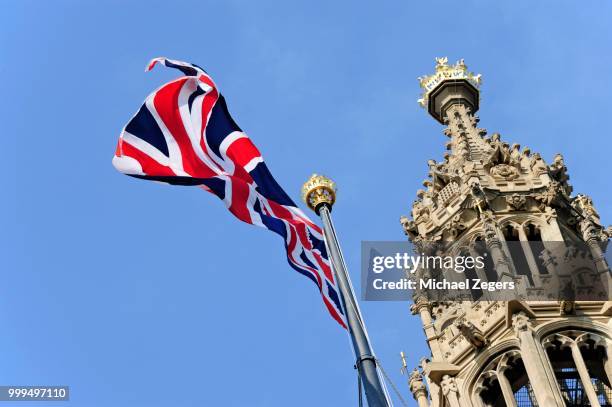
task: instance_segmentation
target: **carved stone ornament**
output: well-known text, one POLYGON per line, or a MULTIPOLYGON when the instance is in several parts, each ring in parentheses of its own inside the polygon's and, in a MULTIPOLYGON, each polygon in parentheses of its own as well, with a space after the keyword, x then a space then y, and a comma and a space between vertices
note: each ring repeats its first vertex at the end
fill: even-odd
POLYGON ((560 315, 566 315, 574 313, 575 307, 575 301, 569 300, 561 300, 560 302, 559 300, 560 315))
POLYGON ((491 211, 484 211, 482 214, 482 222, 483 234, 487 245, 495 244, 499 241, 497 233, 497 223, 491 211))
POLYGON ((525 196, 517 194, 514 194, 510 196, 506 196, 506 201, 507 203, 512 209, 517 210, 522 210, 525 208, 527 200, 525 196))
POLYGON ((538 256, 539 259, 541 259, 542 263, 545 267, 552 266, 557 266, 556 257, 552 251, 548 249, 544 249, 538 256))
POLYGON ((431 312, 431 304, 427 301, 425 297, 421 295, 419 295, 414 299, 414 303, 410 306, 410 309, 413 315, 419 314, 423 309, 428 310, 426 311, 431 312))
POLYGON ((582 237, 586 242, 593 241, 597 241, 601 238, 605 236, 601 231, 602 229, 598 224, 592 221, 592 218, 588 218, 578 222, 578 229, 581 233, 582 237))
POLYGON ((522 332, 527 331, 532 329, 532 324, 529 318, 523 311, 517 313, 512 316, 512 325, 517 336, 522 332))
POLYGON ((530 168, 533 174, 533 175, 538 176, 541 174, 545 173, 549 170, 546 164, 542 158, 539 153, 534 153, 534 154, 530 156, 530 168))
POLYGON ((466 320, 460 320, 454 324, 461 333, 467 340, 471 345, 477 348, 482 348, 487 344, 487 340, 481 331, 475 325, 470 322, 466 320))
POLYGON ((429 214, 430 212, 429 207, 425 206, 422 201, 418 200, 414 200, 412 212, 414 221, 416 224, 425 223, 429 222, 430 218, 429 214))
POLYGON ((455 393, 458 391, 458 387, 456 383, 455 378, 448 375, 444 375, 441 381, 441 387, 442 391, 445 396, 452 392, 455 393))
POLYGON ((422 396, 427 396, 427 390, 425 385, 423 381, 423 377, 419 371, 416 367, 411 373, 409 377, 409 384, 410 390, 415 400, 422 396))
POLYGON ((403 228, 404 232, 409 238, 413 238, 417 236, 418 234, 418 230, 415 222, 411 220, 405 216, 401 216, 400 218, 400 222, 403 228))
POLYGON ((589 196, 582 194, 578 194, 574 199, 572 203, 573 207, 582 212, 585 217, 589 218, 593 217, 599 220, 600 217, 593 204, 592 200, 589 196))
POLYGON ((490 208, 486 195, 482 189, 479 184, 475 183, 476 184, 471 185, 470 193, 474 203, 474 207, 478 209, 478 213, 482 213, 485 209, 486 210, 490 208))
POLYGON ((519 177, 519 171, 515 167, 505 164, 499 164, 491 168, 490 173, 492 176, 502 178, 507 180, 511 180, 515 179, 519 177))
POLYGON ((534 196, 534 199, 539 203, 538 207, 541 211, 545 211, 547 207, 554 206, 558 206, 562 205, 563 200, 562 198, 567 196, 564 190, 559 182, 555 181, 551 181, 544 191, 534 196))
POLYGON ((457 237, 461 232, 467 228, 467 226, 464 222, 462 218, 461 214, 455 214, 449 221, 447 225, 447 229, 451 237, 457 237))

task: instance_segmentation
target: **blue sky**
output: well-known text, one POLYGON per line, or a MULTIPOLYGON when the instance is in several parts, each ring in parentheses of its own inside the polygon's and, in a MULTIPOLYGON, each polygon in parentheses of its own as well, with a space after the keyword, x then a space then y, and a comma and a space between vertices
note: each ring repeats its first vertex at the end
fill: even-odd
MULTIPOLYGON (((435 57, 464 58, 471 70, 484 74, 480 124, 511 142, 522 143, 550 160, 557 151, 563 152, 575 191, 591 194, 605 224, 611 223, 609 154, 612 146, 609 128, 612 54, 611 2, 607 1, 427 1, 329 2, 315 1, 3 1, 0 16, 0 96, 3 190, 0 206, 0 384, 70 384, 73 407, 238 406, 356 406, 356 379, 348 338, 327 315, 313 284, 287 266, 280 237, 235 220, 216 198, 197 189, 173 187, 131 179, 114 171, 111 159, 120 130, 150 91, 177 74, 166 68, 143 74, 145 63, 156 55, 185 60, 205 66, 226 96, 232 115, 258 146, 279 183, 297 200, 301 184, 315 171, 334 177, 340 189, 334 217, 349 267, 358 286, 360 241, 403 239, 398 217, 407 213, 425 175, 427 158, 441 159, 446 140, 441 127, 418 106, 418 76, 432 72, 435 57)), ((428 352, 418 319, 410 315, 408 303, 361 303, 378 356, 409 403, 413 402, 400 371, 399 351, 405 350, 411 368, 428 352)))

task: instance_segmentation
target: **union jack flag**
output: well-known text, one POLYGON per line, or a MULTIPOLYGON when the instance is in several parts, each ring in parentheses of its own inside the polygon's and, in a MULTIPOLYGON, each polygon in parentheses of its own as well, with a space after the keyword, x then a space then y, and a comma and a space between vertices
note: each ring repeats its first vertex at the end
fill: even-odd
POLYGON ((325 305, 333 318, 346 329, 346 323, 337 287, 326 252, 322 230, 302 212, 274 179, 257 148, 230 116, 225 100, 208 74, 197 65, 164 58, 154 58, 144 70, 149 71, 158 63, 179 70, 185 75, 162 86, 147 97, 144 103, 122 131, 113 161, 115 168, 122 173, 138 178, 165 182, 170 184, 197 186, 219 197, 240 221, 270 229, 283 237, 288 261, 292 268, 311 279, 318 287, 325 305))

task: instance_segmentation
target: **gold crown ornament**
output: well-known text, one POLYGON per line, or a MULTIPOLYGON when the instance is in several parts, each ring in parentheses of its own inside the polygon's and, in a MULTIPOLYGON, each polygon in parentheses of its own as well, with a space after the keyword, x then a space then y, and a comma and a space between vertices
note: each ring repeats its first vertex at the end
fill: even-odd
POLYGON ((335 202, 336 198, 336 191, 337 191, 335 183, 330 179, 324 176, 316 174, 313 174, 307 182, 302 186, 302 198, 308 207, 317 213, 321 205, 327 205, 331 208, 335 202))
POLYGON ((427 107, 430 95, 439 85, 445 81, 460 80, 466 80, 477 89, 479 88, 482 81, 481 74, 475 74, 469 71, 462 58, 453 65, 448 65, 448 57, 435 58, 436 62, 435 72, 433 75, 417 77, 423 92, 418 102, 423 107, 427 107))

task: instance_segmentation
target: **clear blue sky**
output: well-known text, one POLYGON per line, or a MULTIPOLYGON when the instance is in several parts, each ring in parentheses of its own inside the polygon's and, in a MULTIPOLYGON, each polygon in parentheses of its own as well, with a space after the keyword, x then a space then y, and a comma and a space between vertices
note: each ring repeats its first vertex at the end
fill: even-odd
MULTIPOLYGON (((398 216, 407 213, 426 172, 426 159, 442 157, 445 140, 441 126, 416 105, 419 92, 416 77, 433 71, 434 57, 464 58, 471 69, 484 75, 480 124, 551 159, 557 150, 564 154, 576 192, 590 193, 606 224, 612 221, 610 197, 610 93, 612 89, 612 7, 610 1, 361 1, 15 1, 3 0, 0 16, 0 91, 2 196, 0 211, 0 384, 70 384, 73 407, 233 406, 356 406, 356 380, 348 338, 327 315, 313 284, 287 266, 279 236, 236 221, 216 198, 197 189, 174 187, 132 179, 116 172, 110 163, 119 132, 150 91, 177 74, 164 68, 142 73, 148 59, 161 55, 200 64, 213 76, 226 97, 234 118, 257 144, 279 182, 297 201, 301 184, 314 171, 332 176, 341 188, 334 216, 353 279, 358 284, 360 241, 403 239, 398 216)), ((406 350, 411 368, 428 353, 418 319, 410 315, 407 303, 363 303, 363 309, 377 353, 410 404, 414 403, 399 370, 399 350, 406 350)))

